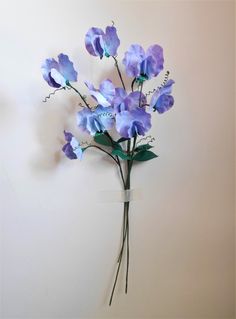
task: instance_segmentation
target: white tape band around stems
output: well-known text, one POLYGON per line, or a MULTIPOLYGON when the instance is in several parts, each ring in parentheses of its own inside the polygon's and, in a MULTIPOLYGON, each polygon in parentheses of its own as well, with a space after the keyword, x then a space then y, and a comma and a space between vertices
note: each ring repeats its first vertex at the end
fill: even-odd
POLYGON ((118 202, 124 203, 125 202, 137 201, 142 199, 142 193, 141 189, 129 189, 127 190, 105 190, 99 191, 98 196, 99 201, 104 203, 109 202, 113 203, 118 202))

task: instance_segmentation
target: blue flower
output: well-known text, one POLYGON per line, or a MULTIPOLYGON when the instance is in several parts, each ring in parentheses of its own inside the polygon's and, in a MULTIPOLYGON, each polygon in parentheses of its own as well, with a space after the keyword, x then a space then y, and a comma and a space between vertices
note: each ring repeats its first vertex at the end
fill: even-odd
POLYGON ((107 79, 100 83, 99 89, 96 89, 90 82, 86 81, 85 83, 89 90, 91 95, 98 103, 104 107, 112 106, 111 105, 112 101, 115 96, 115 88, 111 80, 107 79))
POLYGON ((137 108, 130 111, 123 111, 119 113, 116 114, 116 128, 118 132, 122 137, 127 138, 131 138, 138 135, 145 135, 145 134, 151 127, 151 116, 150 114, 146 112, 144 108, 137 108))
POLYGON ((64 131, 65 139, 68 142, 63 146, 62 150, 69 159, 80 159, 81 161, 82 157, 83 151, 78 141, 73 135, 72 133, 64 131))
POLYGON ((115 96, 112 102, 112 104, 116 113, 119 113, 123 111, 130 111, 140 106, 142 106, 141 107, 147 103, 146 98, 144 94, 139 92, 140 91, 135 91, 128 94, 123 88, 116 88, 115 91, 115 96))
POLYGON ((104 131, 112 129, 114 125, 115 121, 113 113, 113 109, 110 107, 103 107, 102 105, 98 105, 96 109, 94 110, 93 110, 86 108, 77 113, 77 123, 80 129, 92 135, 93 136, 98 132, 104 132, 104 131))
POLYGON ((126 70, 126 74, 130 77, 134 77, 138 79, 136 80, 142 81, 147 80, 158 75, 163 68, 164 59, 163 56, 163 50, 160 46, 156 44, 149 47, 145 53, 144 49, 139 45, 133 43, 125 54, 123 61, 123 65, 124 63, 126 70))
POLYGON ((117 50, 120 44, 120 41, 117 35, 116 28, 113 26, 107 26, 105 32, 102 29, 94 27, 90 28, 87 33, 85 37, 85 45, 87 50, 90 54, 94 56, 98 56, 101 58, 104 56, 113 56, 117 55, 117 50))
POLYGON ((54 59, 53 58, 47 59, 45 61, 42 65, 41 69, 42 69, 43 78, 45 79, 50 86, 57 88, 66 86, 68 81, 75 82, 77 81, 77 73, 74 68, 72 63, 69 59, 67 55, 61 53, 61 54, 58 55, 58 62, 54 59))
POLYGON ((167 82, 164 86, 157 90, 156 90, 151 99, 150 106, 153 109, 157 111, 159 112, 157 113, 163 113, 167 111, 172 107, 174 103, 174 99, 172 95, 170 95, 172 90, 172 86, 175 82, 171 79, 167 81, 167 82))

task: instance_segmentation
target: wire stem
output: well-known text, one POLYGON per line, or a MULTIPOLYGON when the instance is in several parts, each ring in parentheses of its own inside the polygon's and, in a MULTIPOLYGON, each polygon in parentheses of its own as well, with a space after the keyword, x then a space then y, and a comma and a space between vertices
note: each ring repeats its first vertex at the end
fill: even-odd
POLYGON ((126 236, 127 252, 127 258, 126 273, 126 277, 125 292, 127 295, 128 289, 128 285, 129 269, 129 258, 130 260, 129 255, 129 210, 130 202, 127 202, 127 211, 126 215, 127 213, 126 220, 126 236))
POLYGON ((133 93, 134 90, 134 86, 136 79, 137 78, 134 78, 131 84, 131 89, 133 93))
POLYGON ((141 82, 140 87, 140 92, 139 103, 139 107, 141 107, 142 93, 143 86, 143 82, 141 82))
MULTIPOLYGON (((127 256, 126 261, 126 270, 125 291, 126 295, 128 291, 129 268, 130 259, 129 234, 129 212, 130 202, 125 202, 124 205, 123 228, 123 238, 121 247, 117 262, 118 262, 118 264, 115 279, 112 290, 109 303, 109 306, 111 306, 115 289, 116 287, 117 282, 122 261, 125 243, 126 241, 126 252, 127 256)), ((127 176, 125 185, 124 189, 126 190, 130 190, 130 180, 131 172, 133 164, 133 157, 136 144, 137 136, 138 135, 135 135, 133 141, 132 151, 131 148, 131 142, 130 138, 127 142, 127 154, 131 156, 131 160, 127 160, 127 176)), ((142 94, 143 83, 140 84, 140 89, 139 106, 141 106, 141 102, 142 94)))
POLYGON ((116 163, 117 165, 118 163, 115 157, 108 152, 103 149, 100 147, 96 145, 90 145, 85 148, 83 149, 85 150, 92 147, 96 148, 100 150, 110 156, 116 163))
POLYGON ((123 237, 122 248, 121 246, 120 257, 118 263, 115 279, 112 290, 109 302, 109 306, 111 306, 113 298, 114 293, 116 286, 117 282, 120 269, 122 260, 123 253, 125 240, 123 237))
POLYGON ((126 90, 124 82, 119 68, 118 61, 115 56, 112 56, 112 58, 113 58, 115 62, 115 66, 118 72, 119 77, 121 81, 122 85, 124 89, 125 90, 126 90))
MULTIPOLYGON (((124 188, 125 187, 125 183, 124 176, 120 160, 118 156, 116 156, 117 163, 119 167, 121 177, 123 184, 124 188)), ((110 140, 113 146, 114 146, 114 142, 108 131, 105 132, 105 133, 110 140)))
MULTIPOLYGON (((123 245, 125 241, 126 233, 126 202, 124 202, 123 220, 122 231, 122 236, 123 234, 122 241, 121 245, 123 245)), ((117 261, 118 264, 121 258, 121 251, 120 249, 119 255, 117 261)))
POLYGON ((78 90, 69 83, 67 83, 67 86, 71 88, 77 93, 88 108, 91 109, 91 108, 84 97, 82 95, 78 90))

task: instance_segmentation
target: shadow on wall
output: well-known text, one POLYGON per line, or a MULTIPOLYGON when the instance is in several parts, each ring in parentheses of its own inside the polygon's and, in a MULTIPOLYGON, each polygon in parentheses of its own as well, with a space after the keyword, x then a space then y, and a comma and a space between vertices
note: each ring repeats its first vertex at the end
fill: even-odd
POLYGON ((66 93, 64 92, 57 92, 57 97, 55 96, 52 97, 45 103, 42 102, 37 109, 35 116, 36 138, 38 142, 38 148, 37 153, 32 161, 32 169, 36 171, 41 171, 53 169, 57 166, 64 156, 61 150, 64 142, 63 136, 63 132, 69 125, 72 120, 72 118, 76 112, 78 101, 76 104, 74 97, 67 97, 61 95, 66 93))
POLYGON ((8 126, 9 128, 9 122, 11 121, 13 113, 13 106, 12 108, 13 103, 11 103, 11 101, 5 97, 5 95, 0 92, 0 130, 3 129, 5 130, 8 126))

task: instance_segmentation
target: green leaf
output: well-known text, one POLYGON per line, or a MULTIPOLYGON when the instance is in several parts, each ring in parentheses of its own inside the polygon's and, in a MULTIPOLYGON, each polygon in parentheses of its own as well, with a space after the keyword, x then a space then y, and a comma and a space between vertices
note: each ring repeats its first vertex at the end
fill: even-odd
POLYGON ((125 160, 129 160, 130 158, 130 156, 129 156, 121 150, 117 149, 113 149, 112 154, 113 155, 118 156, 122 159, 125 160))
POLYGON ((158 157, 154 152, 146 150, 145 150, 138 152, 133 158, 133 160, 138 161, 147 161, 152 159, 158 157))
POLYGON ((113 147, 116 151, 117 150, 123 151, 123 150, 120 144, 116 142, 113 143, 113 147))
POLYGON ((129 138, 125 138, 123 137, 119 139, 118 138, 117 143, 120 143, 125 141, 130 140, 129 138))
POLYGON ((135 148, 136 153, 137 152, 147 150, 152 148, 154 147, 149 144, 144 144, 142 145, 141 145, 135 148))
POLYGON ((112 142, 108 136, 103 133, 96 133, 94 137, 94 141, 99 144, 107 146, 112 146, 112 142))

